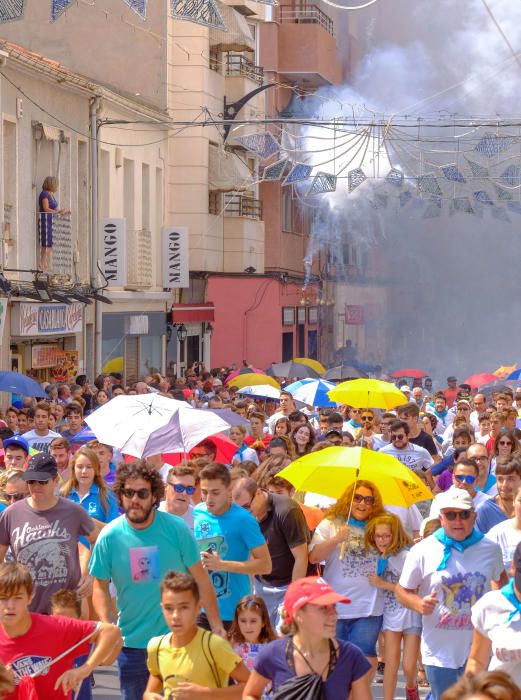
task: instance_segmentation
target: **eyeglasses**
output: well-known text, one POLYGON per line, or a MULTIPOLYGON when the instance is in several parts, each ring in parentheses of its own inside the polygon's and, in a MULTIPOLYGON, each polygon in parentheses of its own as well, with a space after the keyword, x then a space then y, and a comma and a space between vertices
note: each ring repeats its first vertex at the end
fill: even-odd
POLYGON ((175 484, 169 481, 168 480, 168 485, 172 487, 176 493, 182 493, 186 491, 187 495, 191 495, 194 494, 196 489, 195 486, 186 486, 182 484, 175 484))
POLYGON ((489 459, 488 456, 476 456, 471 459, 473 459, 477 462, 488 462, 489 459))
POLYGON ((512 442, 510 441, 499 441, 498 444, 500 446, 512 446, 512 442))
POLYGON ((397 440, 402 440, 406 438, 406 435, 404 434, 391 434, 391 439, 392 441, 397 440))
POLYGON ((10 501, 15 501, 13 502, 19 501, 25 498, 25 494, 21 493, 16 493, 14 494, 4 494, 4 496, 5 500, 10 501))
POLYGON ((476 476, 470 475, 454 475, 454 477, 457 481, 461 483, 465 483, 465 482, 470 485, 474 483, 476 480, 476 476))
POLYGON ((465 510, 463 511, 441 511, 441 514, 449 521, 455 521, 458 517, 462 520, 467 520, 471 518, 472 512, 471 510, 465 510))
POLYGON ((144 500, 150 497, 151 493, 150 489, 143 488, 139 489, 125 488, 121 491, 126 498, 131 499, 136 495, 140 500, 144 500))
POLYGON ((47 484, 49 480, 27 480, 26 484, 27 483, 29 485, 33 485, 37 484, 42 486, 47 484))
POLYGON ((368 505, 373 505, 375 501, 375 500, 374 496, 364 496, 361 494, 354 494, 353 499, 354 503, 361 503, 363 502, 368 505))
POLYGON ((372 416, 361 416, 361 420, 370 422, 374 421, 374 417, 372 416))
POLYGON ((392 534, 390 533, 382 533, 380 534, 376 533, 375 532, 374 537, 375 540, 380 539, 390 539, 392 538, 392 534))

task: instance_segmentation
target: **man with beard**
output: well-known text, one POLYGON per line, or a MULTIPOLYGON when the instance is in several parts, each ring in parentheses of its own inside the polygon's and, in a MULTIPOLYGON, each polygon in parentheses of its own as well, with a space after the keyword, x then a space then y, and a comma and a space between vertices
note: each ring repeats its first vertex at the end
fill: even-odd
POLYGON ((118 622, 125 642, 118 660, 122 700, 141 700, 147 684, 148 676, 146 647, 151 637, 169 632, 160 605, 160 581, 169 570, 190 572, 197 582, 209 621, 214 631, 224 634, 217 606, 216 596, 207 573, 203 569, 195 541, 187 526, 181 519, 166 512, 158 511, 157 507, 164 496, 164 484, 159 473, 143 459, 120 465, 117 469, 114 492, 125 513, 105 527, 94 548, 90 563, 90 573, 94 578, 93 605, 102 622, 111 622, 111 608, 109 584, 111 578, 117 592, 118 622))

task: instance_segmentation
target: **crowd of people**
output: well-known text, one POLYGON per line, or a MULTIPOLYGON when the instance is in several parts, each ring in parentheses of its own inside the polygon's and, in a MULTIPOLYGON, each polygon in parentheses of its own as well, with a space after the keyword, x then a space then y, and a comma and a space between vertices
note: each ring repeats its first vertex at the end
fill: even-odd
POLYGON ((408 700, 419 700, 419 687, 427 687, 431 700, 470 698, 521 698, 521 429, 521 389, 481 393, 449 376, 447 387, 435 392, 431 381, 398 386, 409 400, 388 411, 367 407, 297 405, 291 393, 282 389, 278 400, 244 396, 226 382, 227 370, 207 372, 195 365, 173 384, 157 374, 127 388, 119 375, 100 375, 92 387, 83 375, 73 384, 44 384, 46 400, 17 396, 1 415, 0 530, 0 659, 6 668, 0 681, 0 697, 23 699, 30 683, 37 698, 91 698, 95 666, 117 662, 123 700, 220 698, 370 700, 372 682, 382 682, 385 700, 395 698, 399 669, 402 665, 408 700), (210 435, 172 466, 161 453, 142 460, 119 452, 115 445, 101 443, 85 424, 85 417, 117 396, 156 393, 229 416, 230 457, 218 459, 219 445, 210 435), (406 507, 388 504, 380 482, 357 479, 336 500, 315 492, 300 493, 279 473, 295 460, 334 446, 359 446, 394 457, 414 473, 432 492, 432 498, 406 507))

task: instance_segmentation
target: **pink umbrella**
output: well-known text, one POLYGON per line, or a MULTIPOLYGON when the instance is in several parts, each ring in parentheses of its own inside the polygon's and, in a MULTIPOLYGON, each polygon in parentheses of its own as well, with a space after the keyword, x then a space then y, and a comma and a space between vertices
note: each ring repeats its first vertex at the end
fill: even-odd
POLYGON ((464 380, 464 384, 470 385, 472 389, 477 389, 482 386, 490 382, 497 381, 498 378, 494 375, 490 373, 478 373, 480 374, 475 374, 464 380))
MULTIPOLYGON (((237 451, 238 449, 237 445, 231 441, 228 437, 220 433, 218 433, 206 439, 214 443, 217 448, 217 451, 215 461, 225 464, 230 464, 233 456, 237 451)), ((174 466, 179 464, 183 459, 190 458, 182 452, 171 452, 169 453, 163 453, 162 457, 165 462, 174 466)))
POLYGON ((229 374, 225 379, 225 383, 227 383, 239 375, 253 373, 266 375, 266 372, 260 369, 247 367, 242 368, 234 371, 229 374))
POLYGON ((394 378, 408 378, 419 379, 424 378, 428 376, 428 374, 422 370, 409 368, 398 370, 391 373, 390 376, 394 378))

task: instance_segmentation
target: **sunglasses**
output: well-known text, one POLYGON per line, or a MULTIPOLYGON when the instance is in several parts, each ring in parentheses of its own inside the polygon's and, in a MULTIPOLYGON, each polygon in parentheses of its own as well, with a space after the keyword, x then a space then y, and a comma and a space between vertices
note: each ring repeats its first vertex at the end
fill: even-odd
POLYGON ((360 494, 354 494, 353 499, 354 503, 361 503, 363 502, 368 505, 373 505, 375 501, 375 500, 374 496, 364 496, 360 494))
POLYGON ((374 417, 372 416, 361 416, 361 420, 364 421, 372 422, 374 419, 374 417))
POLYGON ((471 510, 465 510, 463 511, 442 511, 442 513, 447 520, 452 522, 459 518, 462 520, 467 520, 471 518, 472 512, 471 510))
POLYGON ((461 483, 465 483, 465 482, 470 485, 474 483, 476 480, 476 476, 470 475, 454 475, 454 477, 457 481, 461 483))
POLYGON ((498 444, 500 446, 512 446, 512 442, 510 441, 499 441, 498 444))
POLYGON ((17 494, 4 494, 4 496, 5 500, 10 501, 15 501, 13 502, 19 501, 25 498, 25 494, 19 493, 15 493, 17 494))
POLYGON ((34 484, 42 485, 42 486, 47 484, 49 480, 27 480, 26 484, 27 483, 29 485, 36 485, 34 484))
POLYGON ((401 440, 405 439, 406 435, 404 434, 391 434, 391 439, 392 441, 397 440, 401 440))
POLYGON ((139 489, 126 488, 122 489, 122 494, 129 499, 131 499, 135 496, 142 500, 144 500, 150 497, 151 493, 150 489, 143 488, 139 489))
POLYGON ((175 484, 169 481, 167 483, 173 488, 175 492, 180 493, 182 493, 186 491, 187 495, 192 495, 194 494, 196 489, 195 486, 185 486, 182 484, 175 484))

